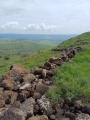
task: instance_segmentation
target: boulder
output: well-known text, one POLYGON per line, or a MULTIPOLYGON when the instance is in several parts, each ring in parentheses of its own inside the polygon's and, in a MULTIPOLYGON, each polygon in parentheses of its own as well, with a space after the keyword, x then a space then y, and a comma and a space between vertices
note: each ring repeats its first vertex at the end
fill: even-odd
POLYGON ((87 105, 82 108, 82 112, 86 113, 90 115, 90 105, 87 105))
POLYGON ((49 62, 57 65, 61 65, 63 61, 62 60, 61 58, 57 58, 53 57, 49 59, 49 62))
POLYGON ((33 96, 34 99, 40 99, 41 97, 40 93, 36 92, 35 92, 33 96))
POLYGON ((55 57, 51 57, 49 60, 50 63, 54 63, 55 62, 57 58, 55 57))
POLYGON ((22 78, 21 75, 17 70, 13 69, 11 70, 9 70, 3 77, 3 79, 9 79, 10 80, 22 82, 22 78))
POLYGON ((16 70, 18 73, 23 75, 24 74, 28 74, 30 72, 24 68, 24 67, 18 64, 13 64, 10 68, 10 70, 16 70))
POLYGON ((30 86, 31 88, 31 84, 29 83, 27 83, 23 85, 18 89, 23 90, 25 90, 29 88, 30 86))
POLYGON ((26 117, 23 111, 17 108, 11 108, 6 111, 4 113, 0 120, 26 120, 26 117))
POLYGON ((14 102, 11 106, 13 108, 20 108, 21 103, 18 101, 14 102))
POLYGON ((87 114, 82 113, 78 113, 76 117, 76 120, 90 120, 90 116, 87 114))
POLYGON ((55 118, 56 120, 55 115, 50 115, 50 120, 55 120, 55 118))
POLYGON ((32 97, 27 99, 25 99, 27 100, 23 102, 20 107, 21 109, 24 113, 24 115, 25 113, 27 117, 32 117, 34 113, 34 109, 35 101, 32 97))
POLYGON ((4 91, 4 92, 3 96, 4 94, 5 103, 8 104, 13 104, 17 99, 18 94, 15 92, 11 91, 7 90, 9 91, 4 91))
POLYGON ((71 98, 65 98, 64 100, 64 104, 68 104, 66 105, 71 106, 73 105, 72 99, 71 101, 71 98))
POLYGON ((65 117, 70 119, 71 120, 75 120, 75 114, 70 112, 66 112, 65 115, 65 117))
POLYGON ((54 74, 55 71, 48 70, 47 69, 46 74, 51 77, 55 75, 54 74))
POLYGON ((23 81, 27 83, 31 83, 35 78, 35 75, 31 74, 27 74, 23 77, 23 81))
POLYGON ((81 110, 83 106, 82 102, 80 101, 82 100, 77 100, 79 101, 75 101, 74 106, 76 109, 81 110))
POLYGON ((48 116, 52 114, 53 112, 53 110, 50 103, 49 99, 47 99, 44 95, 39 99, 38 98, 37 103, 39 107, 42 114, 46 114, 48 116))
POLYGON ((44 67, 48 68, 49 69, 55 69, 55 64, 48 62, 47 61, 44 65, 44 67))
POLYGON ((46 76, 46 69, 42 69, 42 76, 45 80, 46 76))
POLYGON ((61 58, 63 62, 67 62, 68 61, 68 57, 64 52, 61 56, 61 58))
POLYGON ((42 73, 42 68, 36 68, 34 71, 34 75, 41 75, 42 73))
POLYGON ((18 94, 17 100, 21 102, 20 103, 24 102, 26 99, 26 93, 22 92, 18 94))
POLYGON ((26 90, 23 90, 21 93, 25 96, 27 97, 25 98, 29 98, 31 95, 30 91, 26 90))
POLYGON ((21 85, 19 83, 15 83, 17 84, 14 84, 13 89, 13 91, 18 91, 21 85))
POLYGON ((68 58, 71 59, 75 56, 73 55, 71 52, 67 54, 68 58))
POLYGON ((36 85, 36 90, 34 91, 40 94, 40 95, 44 95, 47 91, 48 90, 48 86, 40 82, 36 85))
POLYGON ((14 82, 14 81, 7 79, 3 80, 0 84, 0 86, 4 88, 6 90, 13 90, 13 87, 15 83, 14 82))

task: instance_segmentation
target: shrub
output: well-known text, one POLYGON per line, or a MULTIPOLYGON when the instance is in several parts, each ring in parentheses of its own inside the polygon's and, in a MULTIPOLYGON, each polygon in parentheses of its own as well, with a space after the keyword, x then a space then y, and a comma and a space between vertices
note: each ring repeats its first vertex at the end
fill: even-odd
POLYGON ((9 60, 11 58, 8 56, 4 56, 4 60, 9 60))

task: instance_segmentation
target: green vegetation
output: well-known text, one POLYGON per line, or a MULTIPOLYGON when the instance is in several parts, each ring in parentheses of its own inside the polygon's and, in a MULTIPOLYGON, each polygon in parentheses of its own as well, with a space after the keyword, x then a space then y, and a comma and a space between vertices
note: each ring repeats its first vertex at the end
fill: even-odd
POLYGON ((33 53, 31 54, 25 54, 15 55, 11 55, 9 56, 9 60, 4 60, 6 59, 2 57, 1 59, 0 57, 0 63, 1 61, 0 68, 0 76, 1 76, 6 72, 10 69, 8 68, 13 64, 17 64, 15 63, 20 64, 22 65, 29 70, 32 68, 35 68, 44 64, 50 57, 54 56, 58 57, 61 55, 59 53, 50 51, 48 50, 41 50, 43 51, 33 53))
POLYGON ((81 35, 72 39, 68 40, 64 42, 57 47, 61 48, 62 47, 67 48, 71 46, 77 47, 75 46, 80 46, 82 47, 84 51, 83 51, 79 53, 74 57, 73 61, 66 63, 60 68, 56 71, 56 73, 54 83, 56 87, 49 90, 47 94, 47 95, 53 103, 57 102, 60 97, 64 97, 62 98, 68 97, 73 99, 71 100, 76 100, 80 99, 85 103, 89 102, 90 100, 90 33, 85 33, 81 35))
POLYGON ((56 46, 57 44, 55 42, 45 41, 46 40, 42 41, 37 41, 25 40, 21 40, 7 39, 8 40, 4 39, 0 39, 0 53, 1 55, 4 54, 6 55, 11 54, 9 55, 13 54, 28 53, 30 53, 42 50, 43 49, 52 48, 56 46))
MULTIPOLYGON (((80 99, 84 102, 86 103, 90 101, 90 32, 88 32, 76 37, 75 37, 63 42, 56 47, 59 48, 64 48, 81 46, 83 49, 83 51, 79 53, 77 53, 73 60, 62 65, 62 67, 58 68, 56 72, 54 83, 55 87, 51 88, 46 95, 47 95, 48 99, 49 97, 52 103, 53 103, 57 102, 60 97, 64 97, 62 98, 69 97, 73 99, 71 100, 76 100, 80 99)), ((22 54, 6 54, 6 56, 1 54, 0 57, 0 75, 3 75, 9 68, 12 64, 17 63, 22 65, 29 70, 32 68, 43 65, 49 58, 54 56, 56 57, 60 57, 61 52, 58 52, 50 51, 50 49, 45 49, 47 50, 38 50, 38 52, 35 52, 31 54, 27 52, 26 54, 26 52, 22 54)), ((40 40, 38 44, 45 45, 45 42, 42 42, 40 40)), ((24 47, 24 44, 28 44, 27 42, 23 44, 24 47)), ((46 47, 48 43, 46 41, 46 47)), ((34 47, 35 48, 36 48, 37 44, 34 47)), ((13 53, 12 51, 11 53, 13 53)), ((50 46, 50 43, 49 44, 50 46)))
POLYGON ((59 55, 51 51, 49 51, 50 49, 56 46, 56 43, 47 41, 34 41, 26 40, 26 41, 7 39, 8 40, 4 39, 0 39, 0 76, 1 76, 6 72, 8 71, 10 66, 13 64, 20 64, 22 65, 29 70, 32 68, 34 68, 38 66, 39 65, 43 65, 49 58, 50 57, 54 55, 56 56, 59 55))

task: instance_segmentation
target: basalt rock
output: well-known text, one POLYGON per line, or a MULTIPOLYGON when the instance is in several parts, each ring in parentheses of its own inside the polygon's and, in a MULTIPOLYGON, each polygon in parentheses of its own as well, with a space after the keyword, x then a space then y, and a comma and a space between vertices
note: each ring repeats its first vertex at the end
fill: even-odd
POLYGON ((82 112, 86 113, 90 115, 90 105, 86 105, 88 106, 84 106, 82 109, 82 112))
POLYGON ((27 70, 22 66, 18 64, 13 64, 10 68, 10 70, 16 70, 19 74, 23 75, 24 74, 28 74, 30 72, 27 70))
POLYGON ((6 104, 13 104, 17 99, 18 94, 16 92, 10 91, 4 91, 4 95, 3 93, 4 99, 6 104))
POLYGON ((44 95, 47 91, 49 89, 48 86, 40 82, 36 85, 36 90, 34 91, 40 94, 40 95, 44 95))
POLYGON ((26 74, 23 78, 23 82, 30 83, 35 79, 35 75, 31 74, 26 74))
POLYGON ((66 112, 65 115, 65 117, 70 119, 71 120, 75 120, 75 114, 70 112, 66 112))
POLYGON ((0 120, 26 120, 26 117, 23 111, 17 108, 11 108, 6 111, 4 113, 0 120))
POLYGON ((57 58, 53 57, 49 59, 49 62, 57 65, 61 65, 63 61, 62 60, 61 58, 57 58))
POLYGON ((13 90, 13 89, 15 82, 11 80, 7 79, 3 80, 0 84, 0 87, 2 87, 6 90, 13 90))
POLYGON ((34 113, 34 109, 35 101, 32 97, 30 98, 29 98, 24 102, 22 103, 20 107, 21 109, 24 113, 24 115, 25 113, 27 117, 32 117, 34 113))
POLYGON ((88 114, 80 113, 76 115, 76 120, 90 120, 90 116, 88 114))
POLYGON ((75 109, 80 110, 82 109, 83 105, 81 101, 82 100, 77 100, 79 101, 75 101, 74 105, 75 109))
POLYGON ((69 60, 67 55, 66 55, 64 52, 61 56, 62 61, 64 62, 68 62, 68 60, 69 60))
POLYGON ((41 75, 42 73, 42 68, 37 68, 34 70, 34 74, 37 75, 41 75))
POLYGON ((53 111, 52 107, 49 100, 44 96, 41 97, 41 98, 37 100, 37 103, 40 108, 40 110, 42 114, 46 114, 47 116, 52 115, 53 111))
POLYGON ((49 69, 55 69, 55 64, 48 62, 47 61, 44 65, 44 67, 48 68, 49 69))

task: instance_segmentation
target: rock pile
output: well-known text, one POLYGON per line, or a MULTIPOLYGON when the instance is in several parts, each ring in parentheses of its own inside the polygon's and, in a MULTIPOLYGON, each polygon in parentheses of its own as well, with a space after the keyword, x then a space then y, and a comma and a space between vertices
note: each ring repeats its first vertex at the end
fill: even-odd
POLYGON ((60 100, 58 104, 53 106, 51 105, 49 100, 45 97, 45 93, 48 91, 49 87, 53 85, 53 81, 55 72, 57 68, 57 66, 60 66, 66 62, 67 62, 73 58, 77 52, 81 51, 82 49, 79 47, 76 48, 70 48, 66 50, 65 51, 61 56, 62 57, 58 58, 53 57, 48 60, 44 65, 39 67, 34 70, 30 71, 27 70, 23 67, 21 65, 15 64, 11 66, 9 71, 3 76, 0 82, 0 120, 75 120, 75 119, 79 120, 79 118, 82 119, 81 114, 83 111, 83 116, 90 119, 88 115, 86 114, 90 114, 90 107, 88 106, 83 106, 81 102, 82 101, 76 101, 74 104, 69 98, 60 100), (79 114, 77 113, 82 112, 79 114))

